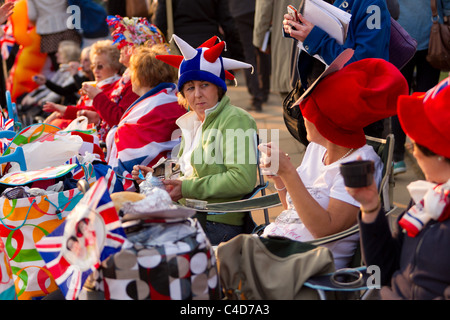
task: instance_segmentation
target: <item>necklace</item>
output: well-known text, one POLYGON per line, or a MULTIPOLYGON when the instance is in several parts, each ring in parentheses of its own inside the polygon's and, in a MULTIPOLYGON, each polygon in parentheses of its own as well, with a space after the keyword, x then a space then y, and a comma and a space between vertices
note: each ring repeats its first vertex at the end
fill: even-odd
MULTIPOLYGON (((343 159, 349 155, 354 149, 352 148, 340 158, 335 162, 337 162, 343 159)), ((328 157, 328 151, 324 158, 324 164, 325 162, 328 157)))

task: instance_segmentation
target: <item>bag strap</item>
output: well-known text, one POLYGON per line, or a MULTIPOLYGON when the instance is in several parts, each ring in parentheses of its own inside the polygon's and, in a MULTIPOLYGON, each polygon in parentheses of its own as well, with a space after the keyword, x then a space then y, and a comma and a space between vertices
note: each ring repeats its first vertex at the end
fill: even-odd
POLYGON ((170 41, 174 31, 173 17, 173 13, 172 0, 166 0, 166 6, 167 24, 167 41, 170 41))
POLYGON ((438 22, 439 18, 439 17, 437 9, 437 0, 430 0, 432 13, 432 19, 433 23, 436 22, 438 22))

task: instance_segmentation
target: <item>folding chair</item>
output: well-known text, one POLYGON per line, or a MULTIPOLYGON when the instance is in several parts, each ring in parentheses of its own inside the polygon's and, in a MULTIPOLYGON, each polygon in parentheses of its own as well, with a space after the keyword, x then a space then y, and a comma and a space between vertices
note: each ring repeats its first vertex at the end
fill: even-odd
POLYGON ((227 202, 207 204, 204 209, 195 209, 199 212, 207 213, 208 212, 224 213, 241 212, 248 212, 246 219, 247 229, 252 229, 254 233, 257 228, 262 228, 270 223, 268 209, 282 204, 277 193, 266 195, 266 189, 269 183, 265 181, 264 176, 262 173, 259 165, 260 153, 257 147, 260 141, 257 133, 254 137, 255 148, 256 152, 257 171, 258 177, 258 183, 251 192, 246 195, 240 200, 227 202), (262 226, 257 226, 250 213, 255 210, 263 210, 265 222, 262 226), (258 193, 261 193, 261 197, 256 197, 258 193))
MULTIPOLYGON (((254 193, 252 197, 230 202, 207 204, 205 209, 200 209, 197 211, 206 212, 219 212, 223 213, 232 212, 243 212, 259 210, 264 210, 265 220, 265 225, 270 223, 267 210, 273 207, 280 206, 281 202, 277 192, 275 193, 266 195, 263 187, 260 197, 253 197, 258 191, 258 187, 268 186, 264 181, 264 177, 259 169, 259 163, 258 161, 259 186, 255 187, 254 193)), ((393 164, 394 136, 390 133, 385 139, 368 136, 366 136, 367 144, 371 145, 382 160, 383 165, 382 179, 379 187, 380 197, 382 200, 382 204, 386 211, 392 212, 395 208, 393 202, 393 189, 394 185, 393 164)), ((324 241, 335 241, 337 237, 350 235, 358 231, 357 226, 351 228, 335 235, 314 240, 313 242, 321 243, 324 241)))
MULTIPOLYGON (((349 268, 338 270, 332 273, 311 278, 304 285, 316 290, 318 292, 320 299, 325 300, 331 294, 338 294, 355 299, 365 300, 370 298, 377 286, 368 285, 367 282, 371 274, 367 273, 367 268, 362 260, 360 244, 359 243, 349 268), (339 281, 340 276, 343 280, 339 281)), ((380 157, 384 165, 382 179, 379 188, 379 194, 381 199, 381 203, 386 213, 386 216, 390 216, 397 208, 393 203, 393 189, 394 185, 393 164, 394 136, 390 134, 384 139, 366 136, 368 145, 371 145, 380 157)), ((358 224, 346 230, 335 235, 309 241, 309 244, 320 245, 346 237, 359 231, 358 224)))

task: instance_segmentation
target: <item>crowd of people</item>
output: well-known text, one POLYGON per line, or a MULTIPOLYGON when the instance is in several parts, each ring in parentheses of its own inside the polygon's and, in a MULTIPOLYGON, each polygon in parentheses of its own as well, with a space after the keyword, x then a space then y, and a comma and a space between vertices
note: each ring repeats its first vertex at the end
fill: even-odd
MULTIPOLYGON (((257 181, 257 149, 272 160, 261 164, 261 169, 273 167, 271 161, 278 161, 277 170, 268 175, 278 192, 284 209, 278 217, 264 229, 260 237, 282 237, 297 241, 307 241, 335 234, 358 224, 361 232, 325 246, 332 252, 336 269, 347 267, 360 240, 366 265, 379 265, 382 272, 382 298, 423 299, 450 298, 449 257, 447 246, 450 242, 450 136, 447 127, 450 120, 450 77, 428 76, 421 86, 422 69, 417 69, 416 87, 412 88, 414 64, 427 64, 423 57, 426 46, 421 43, 413 62, 401 71, 389 62, 390 11, 386 0, 336 0, 329 3, 352 14, 346 41, 340 43, 300 14, 295 18, 283 10, 271 22, 272 41, 278 41, 272 51, 261 52, 261 26, 257 24, 266 13, 255 1, 225 1, 172 1, 175 26, 169 40, 166 2, 160 0, 153 19, 109 15, 105 22, 111 33, 85 46, 83 34, 67 29, 48 29, 53 16, 58 21, 66 18, 61 8, 45 6, 38 0, 29 15, 41 37, 41 52, 48 54, 49 62, 32 78, 37 87, 17 98, 22 110, 39 107, 44 122, 63 129, 80 117, 86 117, 89 124, 96 128, 99 140, 104 143, 105 160, 122 181, 124 190, 138 192, 137 187, 162 158, 177 160, 180 170, 179 177, 161 180, 172 201, 183 206, 188 198, 214 203, 240 200, 253 190, 257 181), (411 204, 398 218, 399 234, 392 234, 378 196, 383 165, 380 158, 366 142, 366 135, 382 136, 385 131, 384 121, 392 117, 396 122, 396 138, 404 132, 414 143, 414 155, 427 180, 410 184, 411 204), (297 104, 308 143, 301 165, 293 164, 286 153, 273 144, 256 146, 257 124, 249 110, 262 112, 269 91, 280 93, 283 98, 292 88, 290 82, 292 71, 305 94, 297 104), (347 188, 338 168, 343 162, 362 159, 374 161, 375 179, 368 188, 347 188), (238 70, 247 70, 244 77, 253 102, 247 109, 237 101, 230 101, 227 91, 238 70), (353 50, 346 65, 315 82, 322 71, 347 49, 353 50), (366 29, 370 4, 380 7, 380 28, 366 29), (254 9, 239 15, 240 3, 254 9), (274 63, 283 48, 289 55, 274 63), (315 59, 315 54, 322 58, 319 64, 315 59), (254 19, 247 26, 245 18, 254 19), (272 61, 272 71, 266 70, 272 61)), ((209 213, 198 213, 211 245, 219 245, 245 232, 246 213, 209 213)), ((412 0, 400 1, 399 21, 411 28, 412 11, 421 16, 426 12, 411 10, 412 0)), ((14 10, 14 2, 8 2, 0 7, 0 22, 5 23, 14 10)), ((441 14, 449 16, 450 1, 442 0, 441 14)), ((401 142, 396 163, 402 161, 404 138, 401 142)))

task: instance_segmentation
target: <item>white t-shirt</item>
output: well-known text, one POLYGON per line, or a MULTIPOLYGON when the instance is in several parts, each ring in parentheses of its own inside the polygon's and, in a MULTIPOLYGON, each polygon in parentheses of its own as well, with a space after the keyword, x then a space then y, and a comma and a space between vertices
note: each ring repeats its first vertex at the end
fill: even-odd
MULTIPOLYGON (((372 160, 375 164, 375 180, 379 186, 381 179, 383 165, 380 159, 371 146, 366 145, 356 150, 349 156, 333 163, 329 165, 325 165, 323 161, 326 150, 324 147, 315 143, 310 143, 307 148, 301 165, 297 168, 297 172, 301 178, 303 183, 311 195, 324 209, 328 208, 330 198, 332 198, 343 201, 358 207, 361 205, 351 197, 345 189, 344 181, 339 169, 340 163, 356 160, 357 156, 361 156, 363 160, 372 160)), ((315 239, 299 218, 289 194, 287 194, 286 198, 288 206, 276 219, 275 221, 267 226, 264 231, 263 236, 280 236, 299 241, 309 241, 315 239)), ((359 239, 359 233, 323 246, 330 248, 333 254, 336 268, 339 269, 347 266, 353 254, 359 239)))

